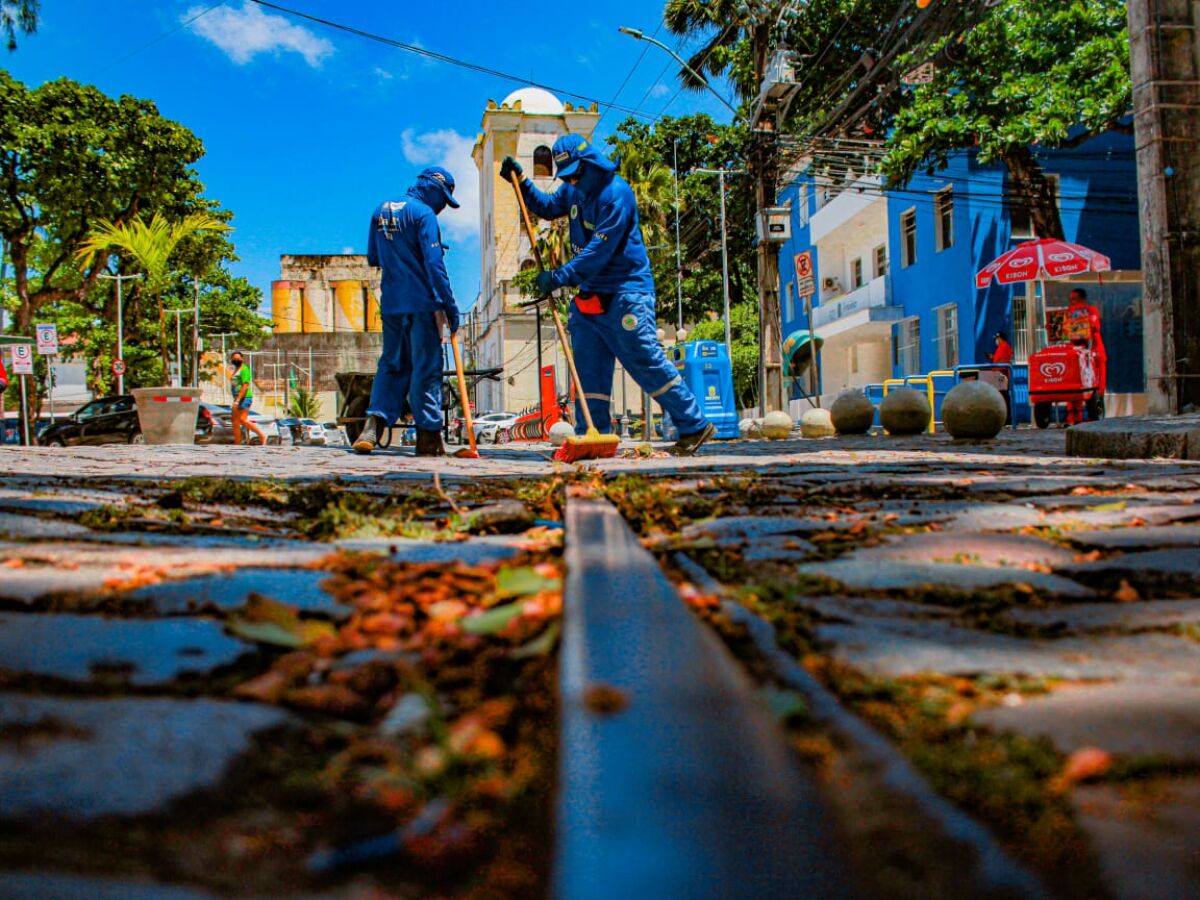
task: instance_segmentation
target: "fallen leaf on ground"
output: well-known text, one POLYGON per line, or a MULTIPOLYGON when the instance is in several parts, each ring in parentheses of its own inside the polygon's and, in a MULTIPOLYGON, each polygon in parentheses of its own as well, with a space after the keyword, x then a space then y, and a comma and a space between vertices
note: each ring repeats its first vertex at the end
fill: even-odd
POLYGON ((1141 599, 1139 593, 1126 579, 1122 579, 1118 589, 1113 596, 1116 601, 1122 603, 1130 603, 1139 601, 1141 599))
POLYGON ((1113 761, 1111 754, 1099 748, 1093 747, 1086 747, 1075 751, 1068 758, 1059 776, 1060 780, 1068 786, 1104 775, 1111 768, 1113 761))

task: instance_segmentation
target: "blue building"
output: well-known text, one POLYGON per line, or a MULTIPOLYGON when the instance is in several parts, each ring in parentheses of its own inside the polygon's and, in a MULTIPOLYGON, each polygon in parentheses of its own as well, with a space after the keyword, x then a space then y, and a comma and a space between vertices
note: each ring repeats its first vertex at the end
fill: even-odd
POLYGON ((1092 139, 1075 149, 1034 150, 1057 195, 1065 238, 1110 256, 1114 272, 1044 283, 978 289, 974 275, 992 260, 1033 235, 1027 211, 1012 201, 1012 188, 1004 166, 978 163, 976 152, 955 153, 941 172, 919 175, 902 188, 885 190, 879 177, 867 176, 835 184, 814 173, 803 174, 780 195, 793 209, 793 237, 781 256, 781 300, 784 334, 810 326, 795 269, 795 254, 811 251, 815 276, 811 315, 812 329, 823 339, 821 392, 826 395, 895 377, 987 361, 997 331, 1010 335, 1018 363, 1046 344, 1045 310, 1066 306, 1069 290, 1082 286, 1101 309, 1109 358, 1109 415, 1141 411, 1145 387, 1142 359, 1141 273, 1133 137, 1113 132, 1092 139))

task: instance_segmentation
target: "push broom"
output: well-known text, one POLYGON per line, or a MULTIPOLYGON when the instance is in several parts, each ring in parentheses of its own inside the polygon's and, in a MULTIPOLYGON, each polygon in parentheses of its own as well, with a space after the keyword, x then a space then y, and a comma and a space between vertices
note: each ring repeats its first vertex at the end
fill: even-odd
POLYGON ((461 458, 480 458, 477 448, 473 424, 464 371, 457 333, 453 333, 450 338, 456 370, 460 394, 460 403, 463 411, 466 430, 469 442, 469 448, 462 448, 455 452, 454 456, 461 458))
MULTIPOLYGON (((555 303, 551 298, 549 305, 553 319, 579 401, 578 405, 583 414, 587 427, 585 436, 570 436, 552 457, 557 461, 575 462, 587 459, 609 458, 615 456, 619 445, 619 439, 616 435, 599 433, 595 426, 576 366, 570 344, 555 303)), ((539 272, 544 270, 536 235, 520 187, 518 176, 513 172, 511 179, 521 211, 523 220, 535 257, 539 272)))

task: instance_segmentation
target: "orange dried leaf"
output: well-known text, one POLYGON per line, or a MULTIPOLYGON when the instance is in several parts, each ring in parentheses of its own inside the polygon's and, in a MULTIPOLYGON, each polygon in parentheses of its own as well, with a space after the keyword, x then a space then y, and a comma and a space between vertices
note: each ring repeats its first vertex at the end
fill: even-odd
POLYGON ((1086 747, 1073 752, 1067 760, 1060 775, 1061 779, 1069 784, 1077 783, 1102 776, 1112 767, 1113 761, 1111 754, 1099 748, 1093 747, 1086 747))
POLYGON ((1139 593, 1126 579, 1122 579, 1118 589, 1113 596, 1116 601, 1122 603, 1129 603, 1138 602, 1141 598, 1139 593))

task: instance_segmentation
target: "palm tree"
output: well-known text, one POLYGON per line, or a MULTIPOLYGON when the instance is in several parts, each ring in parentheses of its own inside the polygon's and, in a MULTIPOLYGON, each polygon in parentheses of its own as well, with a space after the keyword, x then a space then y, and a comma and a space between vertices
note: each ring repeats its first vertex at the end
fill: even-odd
MULTIPOLYGON (((732 64, 731 52, 738 45, 750 23, 748 19, 749 9, 744 0, 668 0, 663 13, 664 22, 671 33, 681 36, 692 36, 707 32, 707 41, 688 58, 688 65, 697 72, 708 77, 719 76, 725 73, 732 64)), ((698 89, 704 87, 688 71, 681 70, 678 77, 687 88, 698 89)))
POLYGON ((37 29, 40 0, 0 0, 0 29, 4 32, 7 42, 7 48, 11 51, 17 48, 16 33, 20 31, 27 36, 35 33, 37 29))
POLYGON ((620 174, 630 185, 635 195, 644 241, 647 247, 664 247, 668 242, 668 215, 673 213, 675 200, 674 179, 670 168, 664 164, 644 147, 629 145, 625 149, 620 165, 620 174))
POLYGON ((300 388, 292 395, 287 412, 297 418, 310 418, 314 419, 320 414, 320 403, 317 397, 306 389, 300 388))
POLYGON ((117 224, 110 220, 99 220, 92 228, 76 253, 76 261, 89 266, 95 255, 114 251, 129 256, 138 266, 145 276, 144 291, 157 300, 159 312, 159 341, 164 374, 169 371, 169 362, 163 294, 167 287, 171 273, 170 258, 181 241, 191 235, 204 232, 218 232, 230 230, 228 225, 210 213, 192 213, 177 222, 170 222, 156 212, 148 224, 140 216, 125 223, 117 224))

